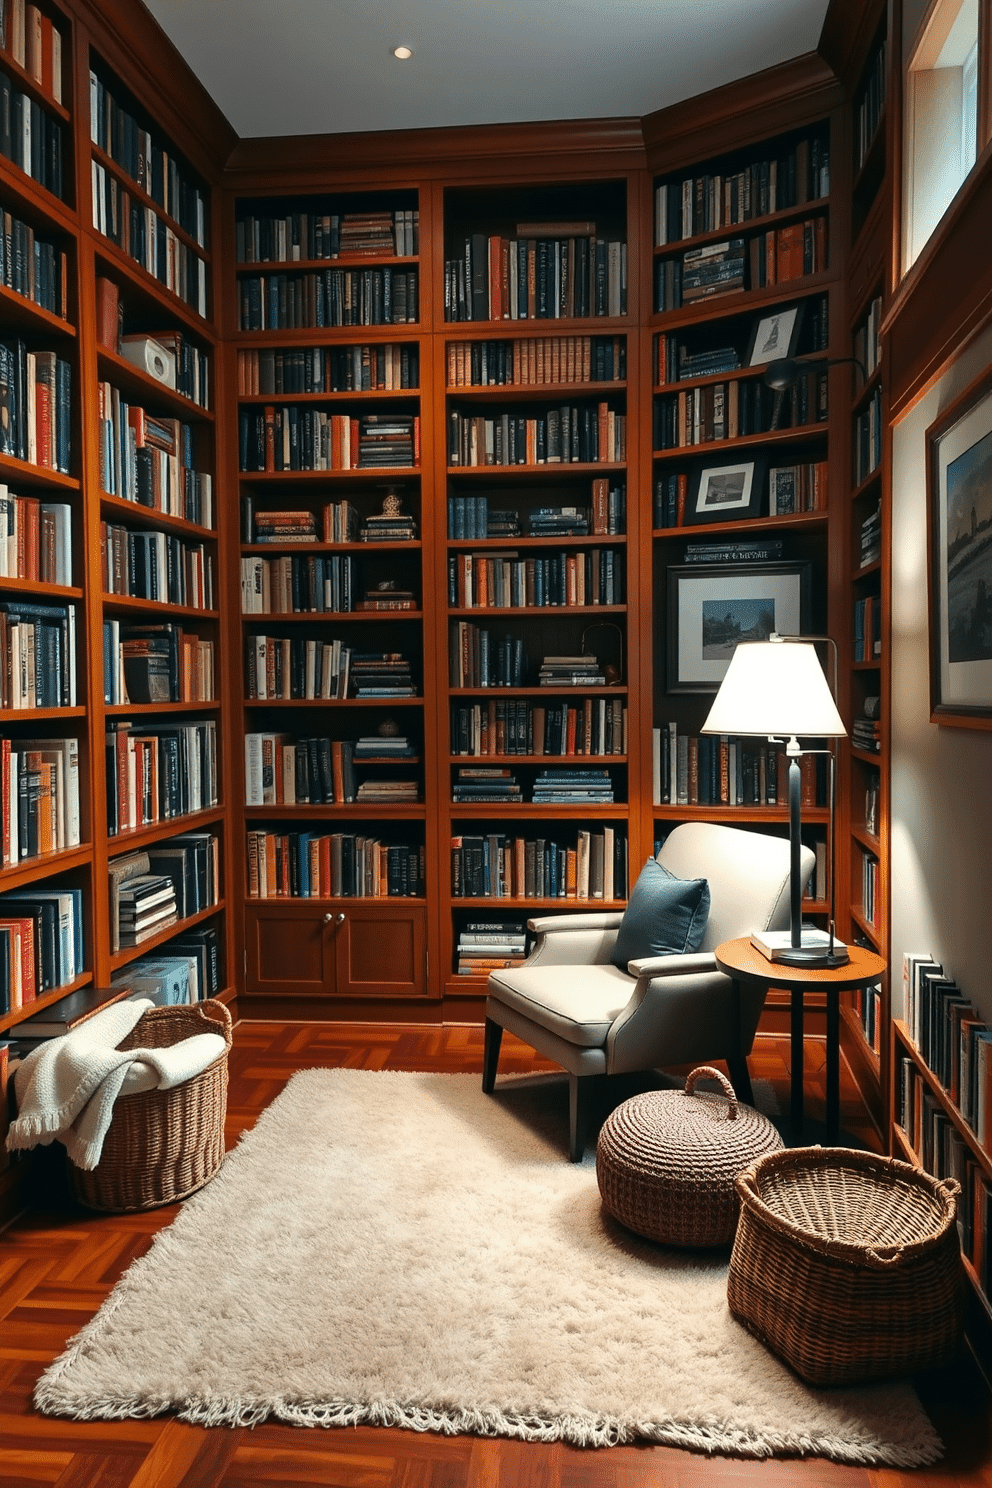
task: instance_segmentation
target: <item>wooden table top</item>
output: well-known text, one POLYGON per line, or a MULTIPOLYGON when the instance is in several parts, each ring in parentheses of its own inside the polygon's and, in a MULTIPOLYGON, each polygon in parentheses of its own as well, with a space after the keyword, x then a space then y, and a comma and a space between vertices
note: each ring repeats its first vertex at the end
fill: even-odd
POLYGON ((714 953, 719 968, 730 976, 757 980, 766 985, 792 986, 802 984, 826 985, 844 990, 860 987, 881 977, 887 966, 885 959, 874 952, 855 945, 848 945, 850 962, 837 968, 793 966, 771 961, 751 943, 750 938, 746 936, 718 944, 714 953))

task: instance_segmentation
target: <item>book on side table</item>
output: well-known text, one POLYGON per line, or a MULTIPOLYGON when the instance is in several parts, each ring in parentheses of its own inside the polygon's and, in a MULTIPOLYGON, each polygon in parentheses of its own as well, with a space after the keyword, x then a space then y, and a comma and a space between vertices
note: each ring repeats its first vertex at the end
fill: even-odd
MULTIPOLYGON (((792 948, 792 938, 790 929, 780 931, 753 931, 750 936, 751 944, 772 962, 781 961, 783 953, 792 948)), ((826 950, 830 948, 839 953, 847 949, 846 945, 835 936, 832 941, 828 933, 818 927, 803 925, 801 932, 801 947, 826 950)))

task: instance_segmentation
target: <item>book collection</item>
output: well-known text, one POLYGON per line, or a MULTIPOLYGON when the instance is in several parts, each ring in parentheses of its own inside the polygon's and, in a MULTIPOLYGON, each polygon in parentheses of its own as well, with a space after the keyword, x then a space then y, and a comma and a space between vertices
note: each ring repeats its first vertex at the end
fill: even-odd
POLYGON ((883 310, 883 299, 879 294, 871 300, 866 316, 856 329, 853 342, 853 355, 863 368, 866 379, 870 379, 879 366, 881 356, 880 327, 883 310))
POLYGON ((535 804, 608 804, 614 802, 614 784, 607 770, 573 769, 544 769, 537 775, 534 785, 532 799, 535 804))
POLYGON ((575 828, 566 842, 539 838, 510 837, 502 832, 454 835, 451 840, 452 896, 456 898, 520 898, 617 901, 626 899, 628 874, 626 833, 623 826, 606 825, 598 829, 575 828))
POLYGON ((453 409, 449 412, 448 461, 450 466, 473 467, 488 465, 530 465, 623 462, 626 458, 626 416, 602 402, 597 405, 564 405, 534 416, 508 413, 492 417, 453 409))
POLYGON ((879 699, 876 695, 865 698, 863 714, 852 719, 851 734, 852 746, 864 752, 878 754, 881 747, 881 721, 879 711, 879 699))
POLYGON ((866 921, 877 929, 879 922, 879 863, 874 854, 861 851, 861 910, 866 921))
POLYGON ((498 767, 462 767, 457 770, 452 789, 452 800, 454 804, 470 805, 490 803, 514 804, 523 801, 522 788, 510 770, 498 767))
POLYGON ((456 621, 451 624, 449 639, 449 684, 453 688, 523 687, 528 663, 522 639, 508 635, 494 636, 492 632, 466 621, 456 621))
POLYGON ((144 199, 133 196, 102 163, 95 159, 92 163, 92 215, 95 228, 202 317, 207 317, 207 264, 144 199))
POLYGON ((56 197, 62 200, 64 191, 63 168, 64 139, 61 122, 27 94, 22 91, 6 72, 0 71, 0 153, 56 197))
POLYGON ((448 605, 459 608, 533 608, 620 605, 624 595, 622 554, 613 550, 593 548, 585 552, 550 554, 546 556, 521 558, 512 549, 489 554, 475 552, 448 555, 448 605))
POLYGON ((419 208, 401 208, 368 212, 294 212, 281 216, 250 213, 238 216, 236 223, 236 258, 238 263, 303 261, 330 259, 348 255, 380 257, 410 257, 419 254, 419 208))
POLYGON ((26 859, 78 846, 80 842, 79 742, 77 738, 59 737, 48 739, 12 739, 5 737, 0 741, 0 859, 3 867, 10 867, 26 859))
POLYGON ((626 336, 551 336, 508 340, 468 341, 448 342, 446 353, 446 379, 448 387, 528 385, 616 381, 626 380, 626 336))
POLYGON ((0 45, 50 99, 61 104, 63 96, 63 39, 61 31, 39 7, 27 0, 3 0, 0 4, 0 45))
POLYGON ((870 477, 878 467, 882 456, 882 398, 881 389, 876 387, 869 399, 867 406, 856 415, 854 433, 854 473, 855 485, 859 485, 870 477))
POLYGON ((718 375, 737 370, 741 367, 741 356, 735 345, 731 345, 692 352, 682 338, 684 332, 658 334, 655 339, 656 362, 655 381, 659 385, 718 375))
POLYGON ((365 344, 342 347, 315 347, 280 350, 238 350, 238 396, 283 395, 362 391, 393 391, 419 388, 419 348, 416 342, 404 343, 365 344))
POLYGON ((135 875, 121 883, 118 896, 118 939, 120 948, 125 949, 138 945, 158 934, 178 919, 174 882, 163 874, 148 873, 135 875))
POLYGON ((109 723, 105 743, 107 794, 107 836, 116 836, 159 821, 173 819, 211 808, 218 804, 218 765, 216 721, 197 720, 172 724, 158 722, 136 725, 130 721, 114 720, 109 723))
POLYGON ((56 885, 49 887, 31 885, 0 897, 0 1011, 9 1013, 29 1004, 42 994, 69 983, 84 971, 83 930, 83 890, 56 885))
POLYGON ((527 929, 525 920, 468 920, 459 930, 456 948, 456 973, 460 976, 488 976, 489 970, 522 965, 527 953, 527 929))
POLYGON ((37 235, 33 227, 0 207, 0 285, 32 301, 52 314, 66 320, 68 311, 68 263, 66 254, 53 243, 37 235))
POLYGON ((497 699, 475 704, 451 704, 451 742, 453 754, 479 757, 509 755, 548 756, 627 756, 627 708, 623 698, 601 696, 571 703, 567 701, 538 705, 523 699, 497 699))
POLYGON ((864 568, 880 560, 881 552, 881 503, 879 499, 862 520, 860 526, 860 544, 858 558, 858 568, 864 568))
POLYGON ((145 625, 124 623, 117 619, 106 619, 103 624, 104 701, 112 706, 144 703, 209 702, 215 699, 215 651, 213 639, 184 629, 172 622, 145 625))
POLYGON ((810 372, 801 377, 786 394, 770 390, 761 379, 745 379, 701 384, 678 393, 659 396, 654 401, 653 448, 660 451, 740 438, 750 435, 823 422, 827 419, 827 374, 810 372))
POLYGON ((212 476, 194 469, 194 433, 192 425, 173 418, 152 415, 139 405, 129 405, 121 391, 107 382, 99 382, 100 485, 104 492, 209 529, 213 527, 212 476))
POLYGON ((662 247, 675 241, 742 224, 752 219, 795 207, 829 195, 829 147, 826 135, 818 132, 795 140, 782 140, 776 155, 764 155, 740 164, 737 169, 712 170, 659 184, 655 190, 655 246, 662 247))
MULTIPOLYGON (((114 954, 156 936, 178 920, 192 917, 219 901, 219 841, 215 834, 205 831, 181 834, 110 861, 108 868, 111 950, 114 954)), ((197 934, 183 931, 190 934, 190 944, 200 938, 197 934)))
POLYGON ((623 240, 597 237, 595 222, 564 222, 518 223, 515 237, 472 233, 466 236, 459 257, 446 259, 444 267, 444 312, 446 321, 489 321, 507 319, 617 317, 627 314, 627 245, 623 240))
POLYGON ((101 582, 104 594, 122 595, 210 611, 215 608, 213 553, 202 543, 190 543, 165 532, 136 530, 110 522, 100 521, 101 582))
POLYGON ((71 438, 71 364, 53 351, 28 350, 22 339, 0 341, 0 453, 63 474, 70 474, 72 457, 71 438))
POLYGON ((153 844, 146 849, 151 871, 171 879, 174 889, 177 913, 180 919, 192 918, 217 903, 219 896, 219 838, 209 831, 183 833, 153 844))
POLYGON ((254 699, 335 699, 373 697, 413 697, 416 692, 408 658, 393 652, 359 652, 337 639, 322 640, 300 637, 276 637, 257 634, 246 637, 247 694, 254 699))
POLYGON ((70 504, 42 500, 36 497, 15 495, 6 484, 0 483, 0 577, 18 578, 69 587, 72 583, 72 510, 70 504))
MULTIPOLYGON (((686 733, 673 721, 652 729, 653 792, 655 805, 771 806, 787 803, 787 759, 779 744, 744 736, 696 735, 686 733)), ((805 753, 800 759, 802 806, 826 806, 828 789, 826 756, 805 753)))
POLYGON ((881 627, 881 599, 879 595, 870 595, 855 601, 854 610, 853 643, 853 660, 857 663, 875 662, 880 657, 882 648, 881 627))
POLYGON ((424 849, 409 844, 387 843, 374 836, 345 832, 315 834, 308 831, 276 832, 257 830, 247 832, 248 892, 250 898, 347 898, 424 897, 424 849))
POLYGON ((63 606, 31 603, 19 597, 0 601, 0 707, 13 709, 70 708, 77 706, 76 631, 76 609, 72 603, 63 606))
POLYGON ((791 515, 795 513, 824 510, 827 506, 828 488, 828 464, 826 460, 803 462, 789 465, 772 467, 769 471, 769 516, 791 515))
POLYGON ((871 60, 861 94, 856 104, 855 119, 856 166, 859 170, 864 163, 874 140, 883 114, 885 101, 886 61, 886 39, 883 37, 871 60))
POLYGON ((264 471, 364 469, 383 466, 412 466, 419 463, 419 415, 368 415, 358 418, 314 408, 268 405, 262 409, 241 410, 239 417, 240 469, 245 472, 264 471))
POLYGON ((239 282, 240 330, 276 330, 370 325, 416 324, 419 318, 418 272, 389 266, 377 269, 329 269, 318 272, 295 274, 279 273, 243 276, 239 282))
MULTIPOLYGON (((596 476, 591 483, 591 506, 539 506, 525 513, 528 535, 536 537, 560 536, 621 535, 626 531, 626 504, 624 483, 596 476)), ((519 510, 492 507, 485 495, 461 496, 452 494, 447 498, 448 537, 453 540, 480 540, 521 536, 521 514, 519 510)))
POLYGON ((358 741, 317 736, 295 739, 284 733, 252 732, 245 735, 246 804, 250 806, 347 803, 372 797, 381 789, 384 799, 393 800, 397 792, 405 799, 420 797, 419 782, 382 780, 358 782, 355 766, 371 762, 379 766, 417 761, 417 754, 405 736, 362 736, 358 741))
MULTIPOLYGON (((382 542, 391 543, 413 541, 417 538, 416 522, 412 515, 398 510, 390 509, 388 496, 382 512, 362 515, 359 536, 360 542, 382 542)), ((327 522, 327 509, 325 509, 325 527, 327 522)))
POLYGON ((352 612, 356 606, 355 589, 356 580, 354 560, 351 555, 320 556, 307 554, 268 558, 246 556, 241 558, 241 606, 243 614, 326 612, 352 612))
POLYGON ((124 309, 117 282, 99 274, 96 279, 97 335, 101 346, 128 361, 204 409, 210 406, 210 363, 208 354, 178 330, 156 330, 153 336, 141 331, 124 332, 124 309))
POLYGON ((152 955, 141 956, 111 978, 111 987, 126 990, 131 997, 147 997, 157 1006, 191 1003, 217 995, 221 989, 219 952, 215 927, 200 925, 170 937, 161 950, 152 955))
POLYGON ((580 653, 576 655, 547 654, 543 657, 538 677, 538 685, 550 687, 577 687, 606 685, 606 674, 595 656, 580 653))

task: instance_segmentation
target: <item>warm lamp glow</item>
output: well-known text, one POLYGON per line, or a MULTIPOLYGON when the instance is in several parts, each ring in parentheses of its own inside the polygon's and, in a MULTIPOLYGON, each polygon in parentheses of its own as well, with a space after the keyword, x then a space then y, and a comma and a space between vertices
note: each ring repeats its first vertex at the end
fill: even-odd
POLYGON ((701 732, 707 733, 772 737, 835 737, 846 733, 814 646, 810 643, 775 640, 764 642, 744 642, 738 645, 701 732))

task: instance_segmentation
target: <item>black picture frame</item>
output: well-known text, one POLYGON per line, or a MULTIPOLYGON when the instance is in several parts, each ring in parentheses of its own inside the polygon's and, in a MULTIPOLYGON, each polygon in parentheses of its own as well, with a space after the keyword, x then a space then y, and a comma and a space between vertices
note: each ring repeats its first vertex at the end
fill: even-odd
POLYGON ((811 560, 783 560, 752 564, 736 563, 672 565, 666 570, 667 594, 667 689, 670 693, 717 692, 738 640, 760 639, 772 630, 782 634, 802 634, 811 631, 811 560), (728 622, 723 634, 718 633, 725 617, 728 622))
POLYGON ((931 721, 937 724, 976 729, 992 729, 992 367, 968 386, 926 431, 928 534, 928 599, 931 721))
POLYGON ((684 525, 724 523, 757 518, 763 512, 766 466, 763 458, 752 457, 741 461, 702 465, 693 471, 684 514, 684 525))
POLYGON ((745 365, 750 368, 765 366, 774 361, 793 358, 796 354, 803 320, 804 302, 800 301, 789 305, 770 308, 757 316, 751 330, 745 365))

